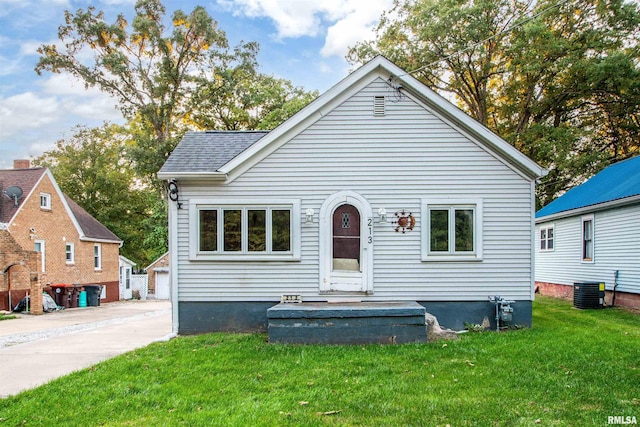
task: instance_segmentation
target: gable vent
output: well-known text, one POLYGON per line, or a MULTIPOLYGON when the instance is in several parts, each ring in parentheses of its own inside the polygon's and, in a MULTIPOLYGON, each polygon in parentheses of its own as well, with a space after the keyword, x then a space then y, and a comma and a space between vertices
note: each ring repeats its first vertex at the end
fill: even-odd
POLYGON ((383 96, 375 96, 374 99, 374 116, 378 117, 379 116, 384 116, 385 114, 385 97, 383 96))

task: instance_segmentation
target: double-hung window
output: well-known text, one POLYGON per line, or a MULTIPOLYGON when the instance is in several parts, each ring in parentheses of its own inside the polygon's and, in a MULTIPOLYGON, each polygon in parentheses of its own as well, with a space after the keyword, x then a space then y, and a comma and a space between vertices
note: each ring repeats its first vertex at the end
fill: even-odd
POLYGON ((102 269, 101 245, 99 244, 95 244, 94 247, 94 270, 98 271, 102 269))
POLYGON ((548 226, 540 227, 539 231, 540 235, 540 251, 554 251, 554 225, 548 226))
POLYGON ((593 215, 590 215, 582 217, 582 262, 594 262, 594 219, 593 215))
POLYGON ((422 207, 422 259, 426 261, 473 261, 482 259, 482 200, 448 200, 444 201, 432 200, 423 200, 422 207))
POLYGON ((74 264, 75 260, 74 253, 74 243, 66 243, 65 248, 65 252, 66 264, 74 264))
POLYGON ((47 193, 40 193, 40 205, 41 209, 47 210, 51 210, 51 194, 47 193))
POLYGON ((299 238, 300 216, 299 202, 295 201, 268 202, 250 201, 237 202, 229 201, 214 204, 205 200, 192 200, 190 208, 191 214, 190 259, 261 260, 276 260, 299 259, 299 238))

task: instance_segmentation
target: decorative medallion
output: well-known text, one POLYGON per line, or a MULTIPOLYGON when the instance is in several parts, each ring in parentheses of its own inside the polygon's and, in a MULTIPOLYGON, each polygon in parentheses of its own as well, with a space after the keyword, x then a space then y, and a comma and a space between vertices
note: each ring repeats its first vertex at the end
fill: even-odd
POLYGON ((396 224, 395 231, 400 233, 400 231, 404 234, 407 230, 410 231, 415 227, 416 221, 414 217, 411 212, 407 212, 404 210, 397 212, 395 212, 395 216, 398 220, 392 221, 392 224, 396 224))

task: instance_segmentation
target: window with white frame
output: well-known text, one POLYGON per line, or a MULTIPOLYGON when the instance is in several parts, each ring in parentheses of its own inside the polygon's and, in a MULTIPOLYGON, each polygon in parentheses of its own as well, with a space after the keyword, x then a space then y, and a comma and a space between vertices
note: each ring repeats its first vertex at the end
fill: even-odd
POLYGON ((34 243, 34 251, 38 252, 40 253, 41 265, 41 270, 43 273, 46 272, 45 265, 46 267, 46 256, 45 241, 43 240, 36 240, 34 243))
POLYGON ((204 200, 193 200, 191 214, 191 224, 190 255, 192 259, 295 259, 299 258, 299 244, 300 210, 298 201, 267 204, 262 203, 240 204, 232 201, 213 205, 204 200))
POLYGON ((40 205, 41 209, 51 210, 51 194, 47 193, 40 193, 40 205))
POLYGON ((72 264, 75 262, 74 247, 74 243, 66 243, 65 248, 65 253, 66 263, 68 264, 72 264))
POLYGON ((99 244, 95 244, 94 247, 94 270, 101 270, 102 268, 101 246, 100 244, 99 244))
POLYGON ((585 262, 593 262, 594 256, 594 219, 593 215, 592 215, 582 217, 582 260, 585 262))
POLYGON ((423 222, 422 229, 422 259, 428 261, 465 261, 482 259, 482 200, 461 200, 453 201, 423 200, 422 209, 423 222))
POLYGON ((550 251, 554 250, 554 225, 540 227, 539 231, 540 237, 540 251, 550 251))

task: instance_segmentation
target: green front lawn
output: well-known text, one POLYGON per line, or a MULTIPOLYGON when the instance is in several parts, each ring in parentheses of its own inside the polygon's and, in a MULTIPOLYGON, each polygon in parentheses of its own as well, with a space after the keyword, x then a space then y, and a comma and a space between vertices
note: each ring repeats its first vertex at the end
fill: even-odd
POLYGON ((0 426, 45 425, 205 426, 210 425, 249 426, 303 426, 324 425, 361 426, 607 426, 609 416, 635 416, 640 423, 640 316, 619 309, 576 310, 567 302, 540 297, 534 304, 534 328, 503 333, 489 332, 464 334, 459 341, 391 346, 296 346, 267 344, 265 335, 215 334, 178 338, 127 354, 0 402, 0 426))

